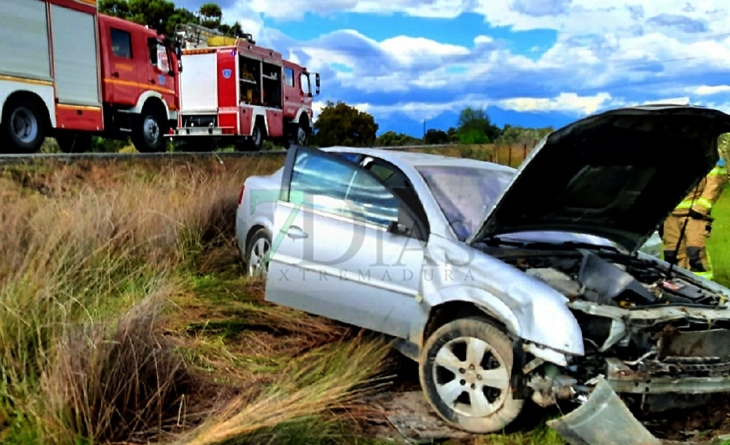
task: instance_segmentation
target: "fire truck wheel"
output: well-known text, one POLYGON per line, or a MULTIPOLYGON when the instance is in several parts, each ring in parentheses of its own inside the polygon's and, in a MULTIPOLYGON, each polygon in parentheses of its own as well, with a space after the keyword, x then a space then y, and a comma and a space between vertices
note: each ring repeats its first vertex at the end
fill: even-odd
POLYGON ((30 101, 21 99, 8 104, 5 108, 0 129, 0 138, 7 141, 2 150, 9 153, 34 153, 39 151, 44 140, 46 127, 45 122, 39 109, 30 101))
POLYGON ((307 137, 307 131, 302 122, 300 122, 297 129, 296 138, 295 140, 297 144, 301 146, 305 145, 307 137))
POLYGON ((254 127, 250 143, 250 151, 261 151, 263 144, 263 131, 262 126, 258 121, 254 127))
POLYGON ((90 151, 92 144, 92 138, 91 134, 85 133, 64 133, 55 135, 55 138, 61 150, 66 153, 81 153, 90 151))
POLYGON ((165 140, 164 136, 166 129, 165 121, 159 112, 152 107, 145 107, 140 115, 135 128, 132 134, 132 140, 135 147, 140 153, 161 152, 165 150, 165 140))

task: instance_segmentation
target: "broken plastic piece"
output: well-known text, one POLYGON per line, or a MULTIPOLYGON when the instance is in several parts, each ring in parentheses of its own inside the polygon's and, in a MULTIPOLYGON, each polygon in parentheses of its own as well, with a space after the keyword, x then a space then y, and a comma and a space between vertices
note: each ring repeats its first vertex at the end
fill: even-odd
POLYGON ((564 439, 572 445, 662 445, 661 441, 655 437, 638 421, 605 380, 601 378, 585 404, 559 419, 548 421, 547 425, 558 432, 564 439))

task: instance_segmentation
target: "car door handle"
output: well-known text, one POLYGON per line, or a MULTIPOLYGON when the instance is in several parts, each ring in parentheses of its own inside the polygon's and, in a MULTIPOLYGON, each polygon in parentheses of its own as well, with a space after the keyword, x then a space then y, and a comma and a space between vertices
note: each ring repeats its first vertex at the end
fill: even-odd
POLYGON ((117 78, 119 77, 119 73, 117 72, 113 72, 112 75, 113 77, 117 78))
POLYGON ((149 82, 151 84, 155 84, 155 80, 154 79, 150 79, 149 82))
POLYGON ((301 239, 308 238, 308 234, 305 232, 300 228, 296 226, 291 226, 287 231, 287 236, 293 239, 301 239))

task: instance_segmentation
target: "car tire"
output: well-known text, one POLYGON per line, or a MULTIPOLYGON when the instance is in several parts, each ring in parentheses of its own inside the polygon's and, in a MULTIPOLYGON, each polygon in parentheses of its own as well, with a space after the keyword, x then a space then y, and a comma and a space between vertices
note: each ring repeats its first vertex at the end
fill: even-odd
POLYGON ((263 271, 260 267, 265 256, 271 248, 271 237, 266 229, 261 228, 257 230, 253 235, 247 245, 245 259, 246 271, 246 275, 253 278, 260 277, 265 277, 267 272, 267 265, 264 265, 263 271))
POLYGON ((6 105, 0 126, 0 145, 4 145, 0 148, 0 152, 20 154, 30 154, 38 152, 42 145, 46 135, 46 123, 40 109, 30 100, 20 99, 6 105))
POLYGON ((472 433, 481 434, 501 431, 517 418, 524 406, 524 401, 514 399, 511 384, 511 374, 513 363, 512 341, 506 334, 485 319, 479 318, 463 318, 443 325, 428 338, 419 361, 419 376, 422 388, 428 401, 440 417, 454 427, 472 433))

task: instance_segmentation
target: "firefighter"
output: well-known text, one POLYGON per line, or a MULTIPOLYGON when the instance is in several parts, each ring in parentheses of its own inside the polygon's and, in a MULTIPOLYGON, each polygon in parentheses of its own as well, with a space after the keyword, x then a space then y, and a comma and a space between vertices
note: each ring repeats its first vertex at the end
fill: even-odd
POLYGON ((723 156, 721 155, 716 167, 703 179, 675 209, 665 221, 663 228, 664 259, 709 280, 713 280, 713 273, 709 257, 706 250, 706 242, 710 234, 712 221, 711 214, 712 207, 718 200, 728 180, 728 176, 723 156), (685 236, 679 239, 684 227, 685 236))

